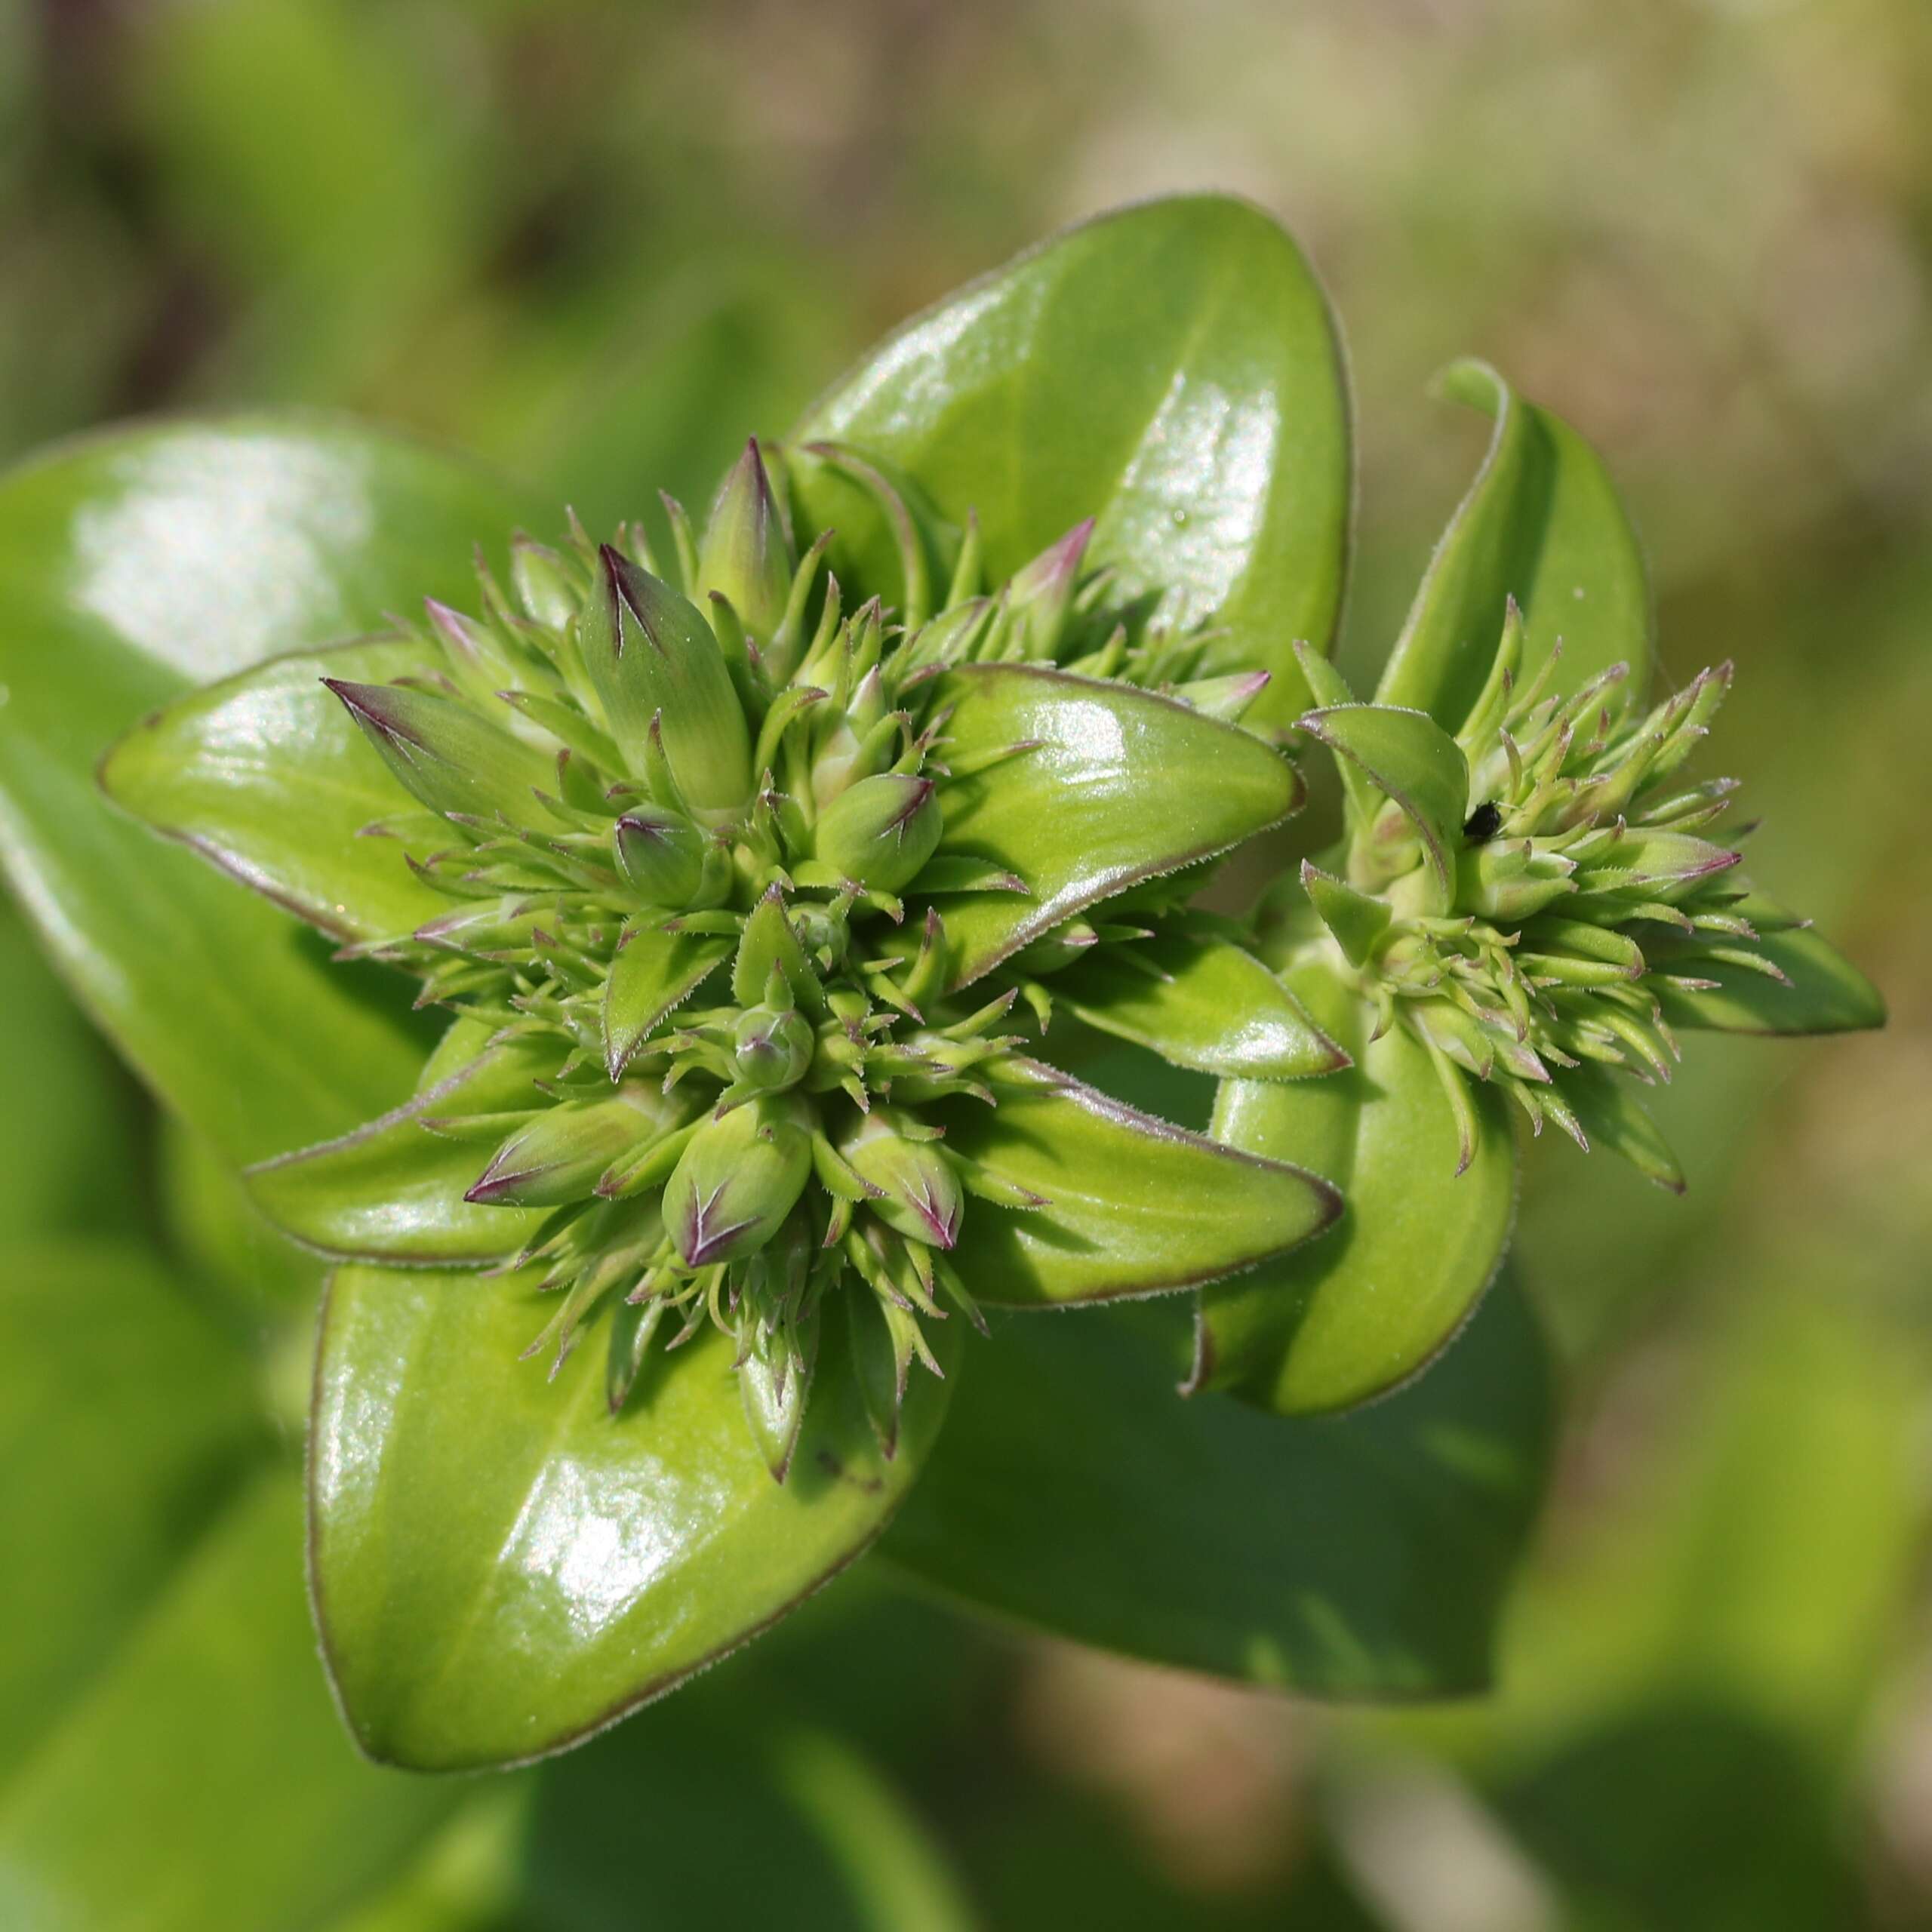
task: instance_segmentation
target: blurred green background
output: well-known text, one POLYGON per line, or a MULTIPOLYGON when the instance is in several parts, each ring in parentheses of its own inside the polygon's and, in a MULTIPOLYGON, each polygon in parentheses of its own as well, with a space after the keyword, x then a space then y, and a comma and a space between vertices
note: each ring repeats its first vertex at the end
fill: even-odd
MULTIPOLYGON (((608 525, 660 485, 696 500, 747 431, 780 432, 815 389, 891 322, 1063 221, 1146 192, 1211 185, 1244 190, 1288 221, 1326 279, 1350 340, 1361 463, 1358 574, 1343 651, 1352 670, 1376 664, 1478 451, 1480 429, 1425 400, 1428 375, 1456 353, 1486 355, 1604 450, 1652 556, 1667 675, 1737 658, 1724 755, 1765 814, 1752 863, 1862 963, 1893 1004, 1884 1035, 1777 1044, 1702 1037, 1660 1112, 1692 1179, 1680 1202, 1609 1160, 1537 1148, 1521 1212, 1523 1270, 1567 1367, 1568 1414, 1553 1496, 1486 1704, 1413 1714, 1330 1712, 1236 1693, 979 1628, 855 1583, 746 1660, 538 1780, 385 1793, 346 1861, 330 1838, 335 1743, 298 1613, 287 1618, 300 1718, 266 1709, 230 1787, 172 1790, 168 1737, 101 1640, 0 1708, 0 1836, 54 1831, 154 1838, 162 1881, 69 1925, 334 1927, 338 1932, 806 1923, 792 1857, 747 1773, 750 1735, 792 1822, 875 1817, 849 1861, 869 1924, 1371 1928, 1398 1932, 1932 1926, 1932 12, 1919 0, 1190 0, 1190 5, 528 0, 0 0, 0 458, 126 413, 261 401, 350 408, 482 451, 608 525), (776 1873, 764 1908, 703 1887, 751 1845, 776 1873), (285 1839, 292 1805, 309 1835, 279 1878, 238 1847, 285 1839)), ((48 1332, 32 1296, 112 1327, 126 1281, 168 1281, 254 1355, 280 1413, 298 1401, 301 1365, 261 1278, 296 1267, 245 1226, 193 1151, 168 1142, 8 924, 0 932, 0 1267, 24 1349, 48 1332)), ((183 1598, 233 1555, 179 1524, 174 1594, 125 1620, 178 1687, 198 1656, 183 1598)), ((36 1412, 0 1367, 0 1444, 20 1467, 36 1412)), ((83 1416, 111 1408, 84 1317, 70 1352, 83 1416)), ((286 1597, 300 1613, 286 1497, 268 1484, 259 1535, 287 1530, 286 1597)))

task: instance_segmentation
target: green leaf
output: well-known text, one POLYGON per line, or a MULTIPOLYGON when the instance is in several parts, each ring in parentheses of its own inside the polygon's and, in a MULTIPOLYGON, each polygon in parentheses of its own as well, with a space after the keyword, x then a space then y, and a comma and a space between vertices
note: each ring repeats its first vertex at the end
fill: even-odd
POLYGON ((0 1594, 0 1764, 14 1764, 112 1655, 170 1571, 181 1539, 220 1506, 257 1440, 249 1364, 144 1251, 129 1245, 75 1242, 9 1247, 0 1266, 0 1460, 8 1473, 0 1488, 0 1549, 5 1549, 8 1583, 0 1594))
POLYGON ((601 1012, 602 1040, 607 1071, 614 1081, 620 1077, 632 1056, 664 1019, 733 954, 731 940, 694 934, 635 921, 624 934, 607 977, 601 1012))
POLYGON ((106 749, 140 718, 190 686, 230 675, 263 658, 365 632, 425 594, 460 599, 471 580, 472 543, 494 543, 528 507, 487 475, 408 441, 313 419, 245 418, 120 430, 63 448, 0 478, 0 679, 10 694, 0 713, 0 844, 9 878, 83 1001, 148 1082, 230 1159, 242 1162, 353 1127, 405 1094, 421 1051, 387 975, 329 967, 314 936, 118 811, 97 790, 94 770, 106 749))
POLYGON ((1054 999, 1092 1026, 1157 1052, 1174 1064, 1222 1076, 1280 1080, 1327 1074, 1346 1064, 1346 1056, 1324 1035, 1277 976, 1244 949, 1224 940, 1166 931, 1129 946, 1108 946, 1053 979, 1054 999))
POLYGON ((1717 982, 1709 989, 1690 991, 1654 981, 1666 1020, 1681 1028, 1764 1035, 1807 1035, 1869 1029, 1884 1026, 1887 1016, 1884 997, 1866 977, 1810 926, 1801 924, 1767 894, 1755 891, 1727 909, 1754 922, 1760 932, 1756 940, 1729 940, 1728 944, 1758 953, 1785 975, 1783 981, 1737 965, 1697 955, 1694 942, 1681 954, 1668 941, 1654 949, 1660 970, 1717 982))
POLYGON ((1501 635, 1508 599, 1513 595, 1525 617, 1522 678, 1532 678, 1561 641, 1558 689, 1574 691, 1615 663, 1626 663, 1630 675, 1605 700, 1629 709, 1643 703, 1654 659, 1654 619, 1641 547, 1601 461, 1575 431, 1548 411, 1515 395, 1497 371, 1478 361, 1455 363, 1439 380, 1441 393, 1489 414, 1495 429, 1476 476, 1437 548, 1375 694, 1379 703, 1425 710, 1452 734, 1460 727, 1482 688, 1501 635))
POLYGON ((100 1233, 134 1219, 126 1189, 111 1184, 115 1178, 134 1173, 137 1159, 127 1082, 48 967, 25 927, 0 903, 0 1054, 10 1104, 0 1109, 0 1237, 9 1241, 57 1233, 100 1233))
MULTIPOLYGON (((300 1487, 293 1471, 263 1475, 197 1545, 121 1647, 36 1751, 15 1759, 0 1790, 0 1924, 40 1932, 306 1932, 396 1872, 422 1834, 465 1797, 454 1782, 407 1778, 362 1762, 344 1732, 318 1669, 302 1583, 300 1487)), ((75 1517, 97 1540, 102 1528, 75 1517)))
POLYGON ((377 640, 277 658, 197 691, 150 715, 112 748, 100 768, 101 785, 118 804, 319 929, 347 940, 403 934, 450 909, 450 901, 415 877, 393 840, 358 837, 364 828, 405 811, 408 800, 323 678, 379 683, 423 666, 422 647, 400 640, 377 640))
POLYGON ((1469 771, 1463 754, 1451 737, 1422 712, 1377 705, 1348 705, 1309 712, 1298 721, 1299 727, 1365 774, 1378 789, 1397 804, 1413 826, 1437 889, 1432 912, 1445 913, 1453 900, 1463 823, 1468 811, 1469 771))
POLYGON ((499 1204, 471 1203, 463 1198, 488 1166, 491 1149, 471 1140, 438 1134, 424 1123, 441 1118, 525 1110, 543 1102, 532 1081, 555 1072, 556 1056, 540 1041, 509 1039, 486 1046, 472 1059, 423 1087, 405 1104, 332 1140, 279 1155, 244 1171, 248 1194, 263 1214, 289 1236, 313 1249, 340 1259, 455 1266, 496 1261, 515 1253, 541 1224, 541 1214, 499 1204))
POLYGON ((1134 1109, 1051 1067, 1016 1057, 1000 1063, 997 1106, 954 1101, 936 1110, 946 1126, 946 1148, 1001 1182, 1043 1198, 1038 1208, 1008 1208, 976 1200, 964 1216, 953 1258, 975 1297, 989 1305, 1042 1307, 1189 1287, 1250 1266, 1320 1232, 1340 1212, 1340 1199, 1324 1181, 1297 1167, 1241 1154, 1134 1109))
POLYGON ((910 1394, 896 1458, 883 1458, 846 1364, 842 1300, 829 1303, 811 1402, 787 1483, 776 1484, 744 1423, 729 1339, 709 1327, 677 1353, 651 1356, 626 1408, 611 1415, 599 1346, 579 1347, 553 1380, 517 1358, 548 1312, 523 1276, 501 1280, 346 1267, 335 1277, 324 1315, 311 1450, 312 1546, 316 1603, 328 1664, 352 1727, 371 1756, 423 1769, 518 1762, 565 1746, 663 1691, 758 1632, 858 1554, 874 1537, 919 1470, 943 1414, 946 1389, 921 1375, 910 1394))
POLYGON ((1515 1191, 1515 1141, 1501 1097, 1491 1087, 1468 1082, 1475 1129, 1468 1168, 1460 1174, 1459 1123, 1426 1049, 1399 1023, 1374 1042, 1367 1039, 1369 1010, 1325 965, 1295 967, 1287 980, 1312 1013, 1355 1057, 1352 1069, 1321 1081, 1288 1084, 1240 1081, 1224 1084, 1217 1103, 1214 1134, 1255 1154, 1303 1161, 1336 1183, 1346 1204, 1335 1228, 1322 1240, 1202 1291, 1192 1385, 1228 1390, 1284 1415, 1341 1408, 1396 1387, 1427 1364, 1454 1337, 1496 1274, 1512 1229, 1515 1191))
POLYGON ((1552 1406, 1548 1358, 1524 1301, 1506 1281, 1432 1373, 1383 1402, 1345 1418, 1278 1418, 1216 1394, 1178 1398, 1173 1374, 1185 1339, 1173 1304, 1091 1311, 1066 1320, 1010 1319, 979 1349, 930 1467, 881 1548, 905 1569, 971 1605, 1081 1641, 1158 1662, 1308 1693, 1348 1697, 1441 1695, 1483 1687, 1501 1597, 1537 1513, 1550 1444, 1552 1406))
POLYGON ((942 854, 963 854, 1020 877, 1028 892, 977 892, 948 897, 942 909, 955 958, 955 985, 965 985, 1073 914, 1132 884, 1223 851, 1285 817, 1300 804, 1302 785, 1293 768, 1253 735, 1151 693, 1032 666, 970 666, 947 674, 938 702, 952 707, 943 755, 962 762, 1023 746, 991 767, 941 785, 942 854))
MULTIPOLYGON (((1207 654, 1206 673, 1263 666, 1274 678, 1248 714, 1250 723, 1285 726, 1310 700, 1291 647, 1299 638, 1328 649, 1337 619, 1346 560, 1351 472, 1346 395, 1336 335, 1320 288, 1289 237, 1259 209, 1226 197, 1200 195, 1146 202, 1074 228, 958 292, 890 336, 806 412, 793 440, 838 439, 908 475, 955 525, 977 512, 991 574, 1010 576, 1087 516, 1097 518, 1089 561, 1114 568, 1124 597, 1156 593, 1168 623, 1227 627, 1207 654)), ((832 469, 800 462, 793 451, 792 493, 805 532, 836 529, 832 564, 843 579, 891 592, 900 576, 893 537, 874 503, 832 469)))

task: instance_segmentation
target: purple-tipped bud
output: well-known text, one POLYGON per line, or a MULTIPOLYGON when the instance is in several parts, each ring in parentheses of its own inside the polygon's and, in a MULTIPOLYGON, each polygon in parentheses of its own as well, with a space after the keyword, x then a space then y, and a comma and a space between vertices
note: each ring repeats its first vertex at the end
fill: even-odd
POLYGON ((699 552, 697 590, 700 603, 708 593, 719 592, 728 599, 747 631, 760 641, 771 638, 784 620, 795 564, 789 537, 758 443, 754 438, 725 477, 712 503, 699 552))
POLYGON ((694 1269, 734 1260, 758 1251, 776 1233, 802 1192, 811 1172, 811 1143, 795 1101, 780 1096, 757 1099, 702 1124, 688 1144, 664 1189, 662 1212, 666 1228, 684 1262, 694 1269))
POLYGON ((622 1095, 596 1101, 568 1103, 550 1107, 503 1144, 465 1198, 477 1204, 550 1208, 580 1200, 590 1195, 599 1177, 614 1162, 637 1152, 662 1134, 666 1123, 661 1115, 622 1095))
POLYGON ((672 777, 687 801, 700 812, 722 814, 743 806, 752 791, 751 748, 746 720, 713 632, 694 605, 608 544, 600 550, 600 569, 580 617, 580 638, 586 666, 605 711, 611 731, 635 774, 645 771, 652 721, 660 718, 662 743, 672 777))
POLYGON ((691 907, 699 898, 704 884, 708 844, 704 835, 688 818, 667 809, 647 804, 628 810, 616 823, 614 837, 617 860, 626 880, 647 905, 678 909, 691 907))
POLYGON ((916 1137, 911 1118, 887 1109, 874 1109, 838 1150, 863 1181, 881 1192, 869 1204, 891 1227, 909 1239, 949 1251, 956 1241, 964 1208, 964 1192, 956 1173, 934 1139, 916 1137))
POLYGON ((922 777, 884 773, 861 780, 840 794, 823 812, 815 832, 816 855, 843 876, 878 891, 896 894, 910 884, 937 847, 943 825, 933 780, 922 777))
POLYGON ((423 804, 440 814, 493 817, 500 813, 515 823, 534 817, 533 792, 555 785, 555 768, 543 753, 490 723, 460 700, 405 687, 324 679, 328 688, 341 700, 401 783, 423 804))
POLYGON ((796 1084, 810 1068, 814 1054, 815 1030, 797 1011, 761 1005, 743 1011, 736 1025, 734 1060, 740 1080, 768 1091, 780 1091, 796 1084))
POLYGON ((1078 525, 1018 572, 1011 580, 1006 598, 1011 620, 1026 638, 1029 656, 1048 659, 1056 654, 1063 635, 1084 558, 1094 531, 1095 521, 1090 518, 1078 525))

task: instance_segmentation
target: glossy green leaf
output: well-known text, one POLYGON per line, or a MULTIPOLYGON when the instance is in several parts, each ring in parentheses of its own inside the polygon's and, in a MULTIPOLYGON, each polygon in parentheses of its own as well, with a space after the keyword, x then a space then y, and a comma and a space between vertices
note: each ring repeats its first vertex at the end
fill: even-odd
POLYGON ((9 1246, 0 1265, 0 1526, 8 1580, 0 1594, 0 1764, 14 1763, 107 1661, 168 1573, 181 1540, 218 1508, 257 1439, 251 1382, 247 1360, 146 1252, 130 1245, 76 1242, 9 1246))
POLYGON ((1319 1232, 1340 1212, 1340 1200, 1326 1182, 1297 1167, 1241 1154, 1133 1109, 1054 1069, 1017 1058, 1003 1063, 996 1107, 964 1100, 935 1110, 946 1125, 946 1148, 1007 1184, 1043 1198, 1039 1208, 1008 1208, 976 1200, 964 1216, 953 1258, 977 1299, 989 1305, 1038 1307, 1149 1294, 1195 1285, 1254 1264, 1319 1232))
POLYGON ((131 1174, 137 1158, 127 1081, 46 964, 26 927, 0 903, 0 1055, 7 1094, 20 1097, 0 1111, 0 1239, 11 1241, 54 1233, 103 1233, 134 1217, 126 1189, 102 1185, 102 1177, 131 1174))
POLYGON ((1352 1069, 1321 1081, 1288 1084, 1238 1081, 1224 1084, 1217 1103, 1214 1134, 1257 1155, 1303 1162, 1336 1183, 1346 1204, 1335 1228, 1321 1240, 1201 1293, 1194 1386, 1226 1389, 1284 1415, 1341 1408, 1398 1386, 1428 1364, 1455 1334, 1497 1272, 1514 1220, 1516 1160, 1512 1127, 1499 1093, 1468 1082, 1475 1129, 1469 1167, 1461 1174, 1458 1122, 1426 1049, 1400 1023, 1370 1041, 1371 1011, 1324 964, 1293 968, 1288 983, 1355 1060, 1352 1069))
POLYGON ((1303 788, 1293 768, 1253 735, 1153 694, 1034 666, 1002 664, 964 668, 947 675, 938 702, 951 707, 945 755, 961 762, 1024 746, 994 765, 941 785, 942 853, 966 854, 1022 878, 1027 892, 976 892, 947 897, 943 908, 948 940, 955 949, 955 984, 965 985, 1073 914, 1134 883, 1224 850, 1287 816, 1300 802, 1303 788))
POLYGON ((883 1458, 845 1363, 842 1303, 830 1303, 811 1406, 787 1482, 775 1484, 744 1422, 728 1339, 709 1327, 675 1354, 651 1356, 626 1407, 612 1417, 595 1337, 571 1355, 554 1380, 518 1356, 549 1312, 528 1281, 347 1267, 336 1276, 325 1312, 312 1436, 311 1506, 314 1588, 327 1658, 351 1727, 372 1756, 426 1769, 518 1761, 564 1747, 670 1687, 783 1614, 870 1543, 919 1471, 943 1411, 946 1388, 921 1373, 912 1389, 896 1458, 883 1458))
POLYGON ((1783 981, 1740 966, 1699 955, 1694 943, 1681 958, 1669 943, 1657 949, 1662 970, 1717 983, 1708 989, 1689 991, 1660 983, 1659 997, 1669 1022, 1682 1028, 1765 1035, 1807 1035, 1866 1029, 1884 1026, 1887 1016, 1884 998, 1865 976, 1812 928, 1793 922, 1792 915, 1767 894, 1755 891, 1729 909, 1757 923, 1760 937, 1749 942, 1730 942, 1761 955, 1784 976, 1783 981))
POLYGON ((1052 980, 1054 1000, 1092 1026, 1152 1050, 1175 1065, 1229 1078, 1282 1080, 1324 1075, 1346 1064, 1346 1057, 1317 1026, 1278 977, 1245 949, 1224 940, 1166 931, 1130 947, 1109 946, 1052 980))
POLYGON ((346 940, 401 934, 450 910, 450 902, 412 874, 392 839, 359 837, 365 826, 398 815, 408 801, 323 678, 380 683, 423 666, 421 647, 387 639, 276 658, 193 692, 150 715, 112 748, 100 768, 102 786, 121 806, 318 928, 346 940))
POLYGON ((1483 686, 1502 632, 1508 599, 1513 595, 1525 618, 1522 678, 1531 678, 1561 642, 1558 688, 1574 691, 1616 663, 1627 664, 1630 675, 1606 701, 1630 708, 1642 704, 1652 669, 1655 623, 1641 547, 1601 461, 1580 435, 1551 413, 1515 395, 1498 372, 1479 361, 1460 361, 1443 374, 1441 392, 1489 414, 1496 425, 1481 468, 1435 551, 1375 694, 1380 703, 1426 710, 1451 734, 1461 726, 1483 686))
POLYGON ((229 1158, 244 1161, 355 1126, 406 1094, 420 1050, 386 974, 330 967, 325 944, 186 851, 171 848, 100 794, 95 768, 110 744, 145 715, 184 691, 267 657, 366 632, 424 595, 467 595, 475 541, 494 546, 528 506, 485 473, 403 439, 313 419, 246 419, 119 431, 66 447, 0 478, 0 843, 9 878, 79 996, 145 1078, 229 1158))
POLYGON ((1446 912, 1453 900, 1463 823, 1468 810, 1469 772, 1466 761, 1453 738, 1424 712, 1378 704, 1346 706, 1311 712, 1298 721, 1300 728, 1358 770, 1399 807, 1414 829, 1436 889, 1433 912, 1446 912))
POLYGON ((1417 1697, 1474 1690, 1485 1684, 1502 1593, 1536 1515, 1550 1445, 1552 1398, 1546 1352, 1525 1303, 1506 1281, 1431 1373, 1383 1402, 1344 1418, 1275 1417, 1217 1394, 1178 1398, 1174 1372, 1186 1341, 1174 1304, 1089 1311, 1063 1319, 1011 1318, 977 1351, 937 1454, 881 1549, 915 1576, 974 1607, 1110 1650, 1261 1684, 1327 1696, 1417 1697))
POLYGON ((328 1928, 334 1932, 691 1932, 691 1928, 782 1926, 786 1932, 961 1932, 977 1923, 925 1826, 878 1767, 841 1734, 792 1715, 793 1686, 781 1669, 738 1667, 691 1686, 638 1722, 623 1724, 537 1773, 491 1781, 430 1844, 402 1879, 328 1928))
POLYGON ((541 1214, 497 1204, 472 1204, 463 1197, 488 1166, 491 1149, 471 1140, 441 1135, 424 1124, 438 1118, 528 1109, 543 1101, 532 1081, 555 1072, 555 1055, 539 1042, 512 1040, 486 1047, 475 1058, 420 1089, 409 1101, 341 1137, 275 1158, 245 1171, 244 1180, 257 1207, 276 1227, 309 1247, 339 1258, 445 1266, 496 1261, 515 1252, 541 1223, 541 1214))
POLYGON ((318 1668, 302 1582, 300 1485, 292 1471, 264 1475, 202 1540, 124 1644, 37 1749, 14 1761, 0 1788, 0 1924, 30 1932, 307 1932, 398 1869, 420 1838, 466 1795, 461 1785, 381 1771, 359 1758, 342 1727, 318 1668))
MULTIPOLYGON (((1287 234, 1260 210, 1227 197, 1201 195, 1150 202, 1073 228, 945 300, 887 338, 805 414, 794 440, 841 440, 904 472, 954 525, 976 512, 992 575, 1011 575, 1087 516, 1097 518, 1089 561, 1114 568, 1126 598, 1155 592, 1172 624, 1226 626, 1208 657, 1211 672, 1265 666, 1274 675, 1248 721, 1284 726, 1309 702, 1291 647, 1300 638, 1327 649, 1337 620, 1347 552, 1351 469, 1346 396, 1336 336, 1320 288, 1287 234)), ((806 530, 836 529, 832 564, 842 578, 896 595, 900 574, 891 532, 869 499, 830 468, 799 460, 793 451, 794 504, 806 530)))

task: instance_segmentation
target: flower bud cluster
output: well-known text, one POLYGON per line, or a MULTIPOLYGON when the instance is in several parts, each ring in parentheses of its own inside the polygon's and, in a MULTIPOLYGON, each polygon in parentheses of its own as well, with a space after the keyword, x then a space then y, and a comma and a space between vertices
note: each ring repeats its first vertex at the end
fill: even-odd
POLYGON ((1703 738, 1731 681, 1729 664, 1706 671, 1639 718, 1623 716, 1614 700, 1627 672, 1619 664, 1569 696, 1556 690, 1560 652, 1519 690, 1524 633, 1512 606, 1484 691, 1454 740, 1467 778, 1453 850, 1432 850, 1412 798, 1400 800, 1358 771, 1348 774, 1349 833, 1340 876, 1308 864, 1301 880, 1309 902, 1377 1010, 1377 1034, 1399 1023, 1426 1046, 1457 1115, 1466 1166, 1475 1134, 1467 1081, 1495 1082, 1521 1106, 1536 1132, 1552 1121, 1586 1148, 1601 1139, 1666 1186, 1681 1187, 1681 1171, 1651 1121, 1604 1078, 1617 1069, 1647 1083, 1669 1080, 1680 1050, 1669 1018, 1685 999, 1712 989, 1716 965, 1783 980, 1781 968, 1752 942, 1799 922, 1753 894, 1739 872, 1740 851, 1711 837, 1736 788, 1727 778, 1684 783, 1679 770, 1703 738))
MULTIPOLYGON (((952 1152, 922 1109, 959 1094, 992 1102, 1014 1035, 1000 1030, 1023 977, 1035 1001, 1051 940, 1026 949, 994 998, 953 998, 944 895, 1020 886, 943 854, 947 711, 934 699, 940 672, 961 663, 1036 660, 1160 686, 1226 718, 1238 715, 1263 678, 1192 679, 1198 643, 1134 638, 1105 614, 1106 576, 1083 573, 1085 524, 996 590, 983 589, 977 530, 968 528, 946 597, 928 612, 924 558, 909 540, 903 623, 875 598, 848 610, 818 540, 799 555, 774 476, 753 442, 724 481, 700 536, 667 499, 672 546, 663 559, 638 526, 600 546, 575 525, 560 549, 515 539, 508 591, 485 572, 479 617, 430 603, 420 672, 389 685, 331 685, 419 810, 386 822, 417 875, 450 902, 445 914, 360 948, 418 977, 423 1001, 453 1007, 498 1040, 548 1042, 551 1066, 512 1112, 436 1118, 434 1131, 494 1146, 467 1198, 544 1213, 513 1266, 539 1266, 562 1300, 539 1343, 561 1361, 592 1311, 614 1297, 630 1311, 620 1403, 654 1331, 681 1340, 712 1320, 736 1337, 751 1423, 781 1475, 796 1440, 823 1294, 841 1279, 863 1287, 888 1398, 874 1419, 890 1441, 910 1360, 937 1367, 920 1323, 977 1309, 949 1259, 971 1195, 1030 1204, 952 1152)), ((851 467, 902 529, 911 524, 885 481, 841 451, 817 455, 851 467)), ((975 774, 1032 749, 1023 742, 974 764, 975 774)))

